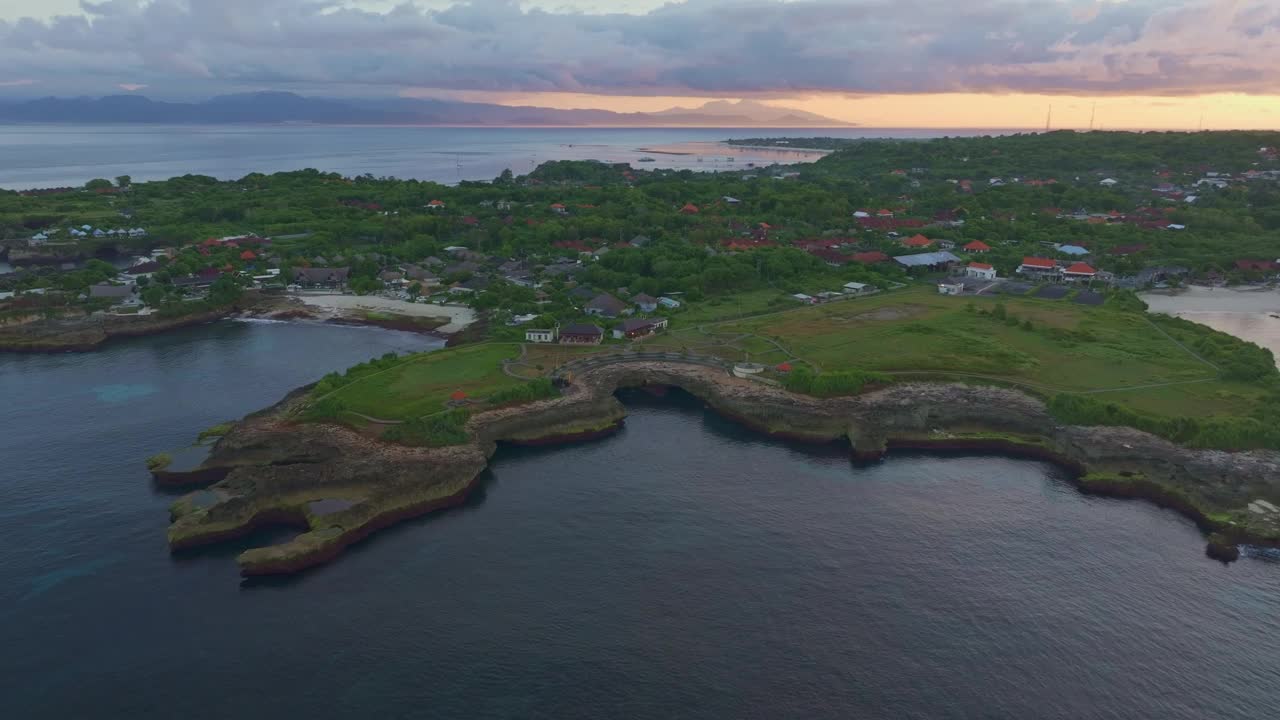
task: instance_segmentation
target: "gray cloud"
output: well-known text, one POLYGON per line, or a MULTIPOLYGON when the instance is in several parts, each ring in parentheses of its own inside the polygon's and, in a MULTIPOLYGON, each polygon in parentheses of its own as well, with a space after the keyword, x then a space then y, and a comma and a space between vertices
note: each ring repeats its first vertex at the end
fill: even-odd
POLYGON ((302 88, 425 87, 458 90, 727 95, 780 94, 809 91, 913 93, 948 91, 1003 91, 1178 94, 1211 91, 1280 92, 1280 4, 1274 0, 982 0, 943 3, 936 0, 691 0, 638 14, 524 8, 514 0, 472 0, 433 10, 406 4, 377 12, 335 0, 105 0, 84 3, 85 15, 0 22, 0 82, 34 78, 39 86, 97 92, 119 84, 145 84, 158 91, 260 87, 302 88))

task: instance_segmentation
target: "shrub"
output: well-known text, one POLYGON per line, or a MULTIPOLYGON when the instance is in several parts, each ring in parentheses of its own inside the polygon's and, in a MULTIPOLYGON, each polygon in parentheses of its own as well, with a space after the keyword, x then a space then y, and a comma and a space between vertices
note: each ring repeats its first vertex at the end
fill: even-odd
POLYGON ((147 458, 146 463, 148 470, 153 471, 161 470, 167 467, 172 461, 172 456, 167 453, 158 453, 147 458))
POLYGON ((201 441, 212 438, 221 437, 227 434, 234 425, 230 422, 226 422, 215 425, 201 432, 197 439, 201 441))
POLYGON ((893 381, 891 376, 881 373, 859 370, 853 370, 820 374, 816 374, 807 368, 799 367, 792 371, 783 381, 783 386, 789 391, 821 397, 832 397, 858 394, 869 384, 887 384, 893 381))
POLYGON ((497 406, 520 404, 558 396, 560 392, 549 378, 540 378, 520 385, 510 387, 499 390, 487 398, 488 402, 492 405, 497 406))
POLYGON ((440 447, 465 443, 470 439, 464 427, 470 413, 463 407, 390 427, 382 433, 383 439, 407 445, 429 447, 440 447))
POLYGON ((1059 394, 1051 399, 1048 406, 1052 415, 1061 422, 1081 425, 1123 426, 1136 428, 1187 446, 1236 450, 1259 448, 1280 449, 1280 429, 1274 424, 1255 417, 1201 418, 1181 416, 1164 418, 1147 415, 1112 403, 1081 395, 1059 394))

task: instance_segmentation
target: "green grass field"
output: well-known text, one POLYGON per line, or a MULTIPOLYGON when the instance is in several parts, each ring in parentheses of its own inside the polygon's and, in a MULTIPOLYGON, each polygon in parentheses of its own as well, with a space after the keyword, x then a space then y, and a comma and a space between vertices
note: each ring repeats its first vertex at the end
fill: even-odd
POLYGON ((1061 392, 1094 394, 1097 398, 1158 416, 1230 416, 1245 413, 1265 396, 1263 388, 1218 379, 1218 372, 1163 335, 1140 313, 1032 298, 961 298, 938 295, 930 285, 813 307, 771 312, 759 317, 682 328, 650 342, 650 347, 685 348, 730 359, 775 364, 785 360, 806 363, 823 371, 858 369, 897 373, 903 379, 948 379, 1015 384, 1044 395, 1061 392), (994 316, 996 304, 1002 304, 1013 321, 994 316))
POLYGON ((471 399, 481 400, 498 390, 522 383, 501 371, 501 361, 519 356, 519 346, 512 344, 483 344, 416 355, 392 369, 359 379, 333 392, 330 397, 338 399, 348 411, 386 420, 406 420, 443 411, 452 393, 461 389, 471 399))
POLYGON ((788 299, 782 291, 774 289, 765 289, 742 292, 689 304, 684 311, 673 316, 673 323, 680 327, 691 327, 701 324, 762 314, 778 309, 785 309, 794 305, 794 301, 788 299))

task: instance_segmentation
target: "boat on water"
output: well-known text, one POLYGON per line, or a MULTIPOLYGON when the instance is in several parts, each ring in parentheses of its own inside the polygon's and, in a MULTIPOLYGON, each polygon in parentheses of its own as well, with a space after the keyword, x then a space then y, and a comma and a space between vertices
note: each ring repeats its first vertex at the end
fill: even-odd
POLYGON ((646 156, 638 159, 638 162, 647 163, 656 162, 655 158, 646 156))

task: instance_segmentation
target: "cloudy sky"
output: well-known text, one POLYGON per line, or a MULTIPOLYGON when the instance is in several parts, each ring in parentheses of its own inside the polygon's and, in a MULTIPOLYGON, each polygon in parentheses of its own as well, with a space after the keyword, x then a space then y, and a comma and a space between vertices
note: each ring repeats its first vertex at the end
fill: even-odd
POLYGON ((322 96, 421 95, 566 107, 657 109, 709 99, 752 97, 870 125, 1015 127, 1042 125, 1050 103, 1058 126, 1085 125, 1096 104, 1099 124, 1114 127, 1193 127, 1203 113, 1206 127, 1280 127, 1280 0, 690 0, 667 3, 637 0, 0 0, 0 94, 11 96, 142 93, 159 98, 189 98, 271 88, 322 96))

